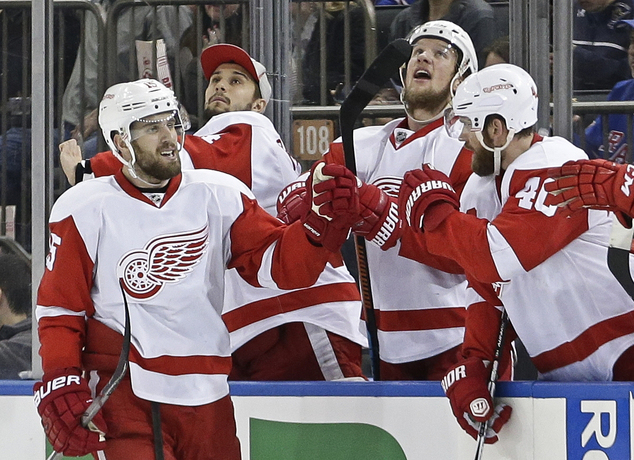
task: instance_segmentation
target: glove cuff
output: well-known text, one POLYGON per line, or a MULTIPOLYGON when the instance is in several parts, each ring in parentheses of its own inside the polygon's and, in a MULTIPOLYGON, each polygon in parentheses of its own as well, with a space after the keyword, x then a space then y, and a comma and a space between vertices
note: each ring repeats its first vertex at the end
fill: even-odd
POLYGON ((41 382, 37 382, 34 386, 34 404, 41 415, 46 406, 54 399, 62 395, 73 392, 77 393, 83 391, 90 395, 90 390, 85 379, 82 378, 79 370, 73 368, 69 368, 52 373, 44 375, 41 382))
POLYGON ((441 201, 431 205, 423 216, 423 221, 421 227, 426 231, 433 231, 450 215, 457 211, 454 203, 447 201, 441 201))

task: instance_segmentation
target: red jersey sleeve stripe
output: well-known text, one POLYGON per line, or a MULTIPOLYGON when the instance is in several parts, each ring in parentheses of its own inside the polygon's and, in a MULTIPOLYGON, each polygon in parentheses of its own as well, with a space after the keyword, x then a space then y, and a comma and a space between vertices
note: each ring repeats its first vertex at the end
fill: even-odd
POLYGON ((360 301, 360 296, 355 283, 337 283, 320 286, 316 286, 298 291, 291 292, 270 298, 260 300, 244 305, 239 308, 226 313, 222 317, 230 332, 233 332, 252 323, 266 319, 273 316, 328 302, 349 301, 360 301))
POLYGON ((610 341, 628 334, 634 333, 634 312, 628 312, 622 315, 607 319, 590 327, 573 340, 564 343, 551 350, 542 353, 532 358, 533 362, 539 371, 543 373, 549 372, 563 367, 576 362, 584 360, 606 343, 610 341))

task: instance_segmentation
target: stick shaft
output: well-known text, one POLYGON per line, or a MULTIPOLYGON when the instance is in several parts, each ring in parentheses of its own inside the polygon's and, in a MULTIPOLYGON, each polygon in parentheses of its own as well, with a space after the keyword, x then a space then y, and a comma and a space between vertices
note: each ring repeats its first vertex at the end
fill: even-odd
MULTIPOLYGON (((500 320, 500 327, 493 359, 492 364, 488 387, 492 399, 494 396, 499 365, 503 349, 505 333, 508 323, 508 315, 505 309, 503 308, 500 320)), ((477 445, 475 457, 475 460, 481 460, 485 441, 488 422, 481 422, 477 439, 477 445)))
MULTIPOLYGON (((124 301, 125 322, 122 349, 119 358, 117 366, 110 379, 101 391, 99 395, 95 397, 84 413, 81 417, 81 424, 85 429, 102 407, 127 373, 131 336, 129 310, 122 280, 120 280, 120 286, 124 301)), ((46 460, 58 460, 62 458, 63 454, 55 451, 54 450, 46 460)))
MULTIPOLYGON (((363 110, 383 86, 398 69, 409 57, 411 53, 411 48, 407 40, 399 39, 389 44, 377 57, 360 78, 342 104, 340 111, 340 129, 346 167, 356 175, 357 174, 353 132, 356 121, 363 110)), ((362 237, 355 237, 355 243, 361 291, 366 319, 366 324, 370 338, 373 379, 380 380, 380 361, 378 337, 367 257, 367 251, 365 241, 362 237)))

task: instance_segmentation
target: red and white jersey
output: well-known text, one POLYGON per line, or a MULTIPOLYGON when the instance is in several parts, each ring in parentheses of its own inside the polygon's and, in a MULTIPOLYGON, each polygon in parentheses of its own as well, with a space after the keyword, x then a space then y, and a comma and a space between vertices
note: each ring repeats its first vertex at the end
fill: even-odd
MULTIPOLYGON (((557 207, 545 205, 544 183, 550 180, 544 168, 559 166, 567 161, 587 158, 584 152, 560 137, 542 138, 535 136, 533 145, 510 164, 500 181, 493 176, 481 177, 474 174, 466 184, 461 199, 462 211, 471 215, 452 216, 446 234, 434 241, 438 245, 462 244, 455 252, 473 248, 459 262, 463 263, 466 271, 482 282, 493 282, 483 296, 496 295, 505 307, 515 329, 540 373, 540 378, 565 381, 590 380, 611 380, 613 365, 622 352, 634 344, 634 302, 611 273, 606 260, 613 217, 605 211, 585 210, 567 218, 555 213, 557 207), (486 221, 476 222, 473 214, 486 221)), ((470 305, 484 298, 470 289, 470 305)))
MULTIPOLYGON (((384 251, 372 244, 366 244, 374 305, 377 319, 380 356, 383 361, 397 364, 431 357, 462 343, 464 328, 466 281, 460 267, 448 260, 432 259, 426 252, 423 241, 408 228, 395 247, 384 251)), ((463 148, 463 142, 450 138, 445 131, 442 118, 415 132, 408 129, 406 120, 401 118, 382 126, 374 126, 355 129, 354 135, 357 175, 363 181, 377 186, 393 197, 397 197, 402 179, 407 171, 420 168, 423 163, 428 163, 450 176, 457 189, 461 190, 471 172, 471 152, 463 148)), ((332 144, 326 160, 332 163, 344 164, 342 145, 339 140, 332 144)))
MULTIPOLYGON (((213 168, 233 175, 244 182, 256 196, 258 203, 272 215, 276 216, 276 200, 280 191, 300 174, 301 168, 297 161, 288 153, 272 123, 265 115, 251 111, 226 112, 215 116, 193 135, 202 138, 210 144, 219 143, 220 151, 214 151, 215 156, 223 155, 223 164, 216 163, 213 168)), ((204 162, 205 152, 195 154, 190 168, 183 162, 183 169, 198 168, 205 168, 204 162)))
POLYGON ((259 207, 250 190, 234 177, 215 171, 198 170, 185 172, 171 180, 163 198, 142 193, 128 182, 122 173, 85 182, 64 193, 53 206, 50 219, 50 250, 38 294, 37 314, 44 372, 70 367, 82 368, 81 352, 85 342, 85 319, 92 318, 122 334, 124 327, 124 302, 120 281, 129 305, 131 330, 130 375, 134 394, 143 399, 165 403, 191 406, 209 403, 228 394, 227 376, 231 368, 229 334, 221 316, 224 299, 225 269, 235 267, 244 279, 256 286, 296 288, 313 284, 332 253, 310 244, 299 223, 286 226, 259 207))
MULTIPOLYGON (((255 288, 244 281, 234 269, 228 273, 223 317, 231 334, 232 351, 261 333, 280 325, 291 322, 304 322, 314 324, 366 347, 365 323, 361 319, 361 302, 356 282, 342 263, 335 267, 329 263, 315 285, 305 289, 290 291, 255 288)), ((271 215, 276 216, 276 199, 284 187, 300 175, 300 165, 287 152, 271 121, 264 115, 249 110, 216 115, 194 135, 186 137, 184 148, 181 152, 182 169, 211 169, 225 172, 239 179, 250 188, 261 206, 271 215)), ((121 163, 109 152, 99 154, 91 160, 92 169, 97 176, 112 174, 121 168, 121 163)))
MULTIPOLYGON (((304 322, 314 324, 366 347, 365 325, 361 319, 361 306, 360 295, 354 279, 343 264, 335 267, 329 263, 315 285, 308 288, 292 291, 255 288, 247 283, 233 269, 228 273, 223 317, 231 334, 232 351, 236 349, 261 333, 279 325, 291 322, 304 322)), ((232 149, 222 149, 233 163, 224 165, 222 170, 239 178, 252 190, 259 204, 273 216, 277 216, 276 199, 283 188, 299 176, 301 169, 298 163, 289 155, 271 121, 261 113, 240 111, 221 114, 213 117, 195 135, 212 144, 219 138, 238 129, 243 131, 232 149)), ((199 160, 192 164, 197 168, 204 167, 199 160)), ((192 155, 205 157, 209 155, 203 151, 201 155, 192 155)))

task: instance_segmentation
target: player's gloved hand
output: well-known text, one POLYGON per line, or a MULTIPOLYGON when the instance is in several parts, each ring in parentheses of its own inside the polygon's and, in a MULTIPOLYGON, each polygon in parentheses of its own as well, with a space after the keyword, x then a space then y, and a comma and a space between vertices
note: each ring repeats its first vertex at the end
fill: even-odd
POLYGON ((422 169, 409 171, 404 177, 399 193, 399 210, 402 220, 416 231, 433 230, 450 214, 459 208, 459 199, 450 182, 449 178, 442 172, 434 169, 424 164, 422 169))
POLYGON ((50 375, 45 374, 42 381, 35 384, 34 389, 34 402, 40 416, 46 435, 54 450, 68 456, 84 456, 105 448, 105 440, 106 424, 100 412, 96 415, 85 429, 81 424, 81 417, 92 401, 91 393, 87 382, 76 369, 65 369, 64 371, 50 375))
POLYGON ((545 184, 545 190, 551 192, 545 204, 560 206, 565 214, 569 214, 581 208, 605 209, 614 211, 620 222, 627 227, 631 227, 631 219, 624 217, 622 212, 631 218, 634 213, 634 165, 621 165, 605 160, 597 159, 595 160, 586 160, 570 161, 560 167, 548 169, 548 174, 555 180, 545 184))
POLYGON ((356 234, 362 236, 384 250, 394 246, 402 234, 402 224, 399 216, 398 209, 397 200, 389 196, 382 190, 374 185, 362 183, 359 189, 359 217, 362 219, 354 224, 353 231, 356 234))
POLYGON ((485 443, 491 444, 498 441, 498 434, 504 424, 509 420, 512 410, 511 406, 504 404, 500 404, 494 407, 488 387, 490 375, 490 365, 475 356, 463 360, 449 370, 441 382, 442 387, 450 401, 451 407, 455 417, 462 428, 475 439, 477 438, 481 422, 488 422, 485 439, 485 443))
POLYGON ((358 219, 359 194, 356 176, 342 165, 328 164, 322 161, 317 161, 313 166, 307 181, 307 191, 305 200, 310 209, 302 219, 303 226, 310 240, 333 252, 338 252, 350 233, 351 227, 358 219))
POLYGON ((306 183, 303 181, 298 181, 290 184, 281 191, 277 200, 277 218, 281 220, 286 224, 290 224, 305 217, 310 209, 310 207, 305 199, 306 191, 306 183))

